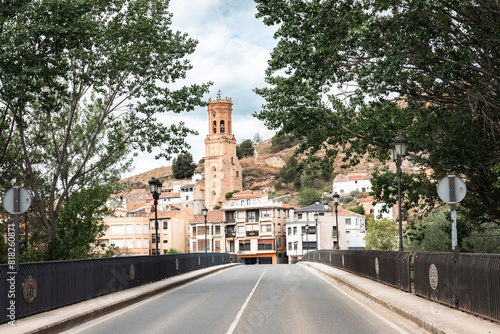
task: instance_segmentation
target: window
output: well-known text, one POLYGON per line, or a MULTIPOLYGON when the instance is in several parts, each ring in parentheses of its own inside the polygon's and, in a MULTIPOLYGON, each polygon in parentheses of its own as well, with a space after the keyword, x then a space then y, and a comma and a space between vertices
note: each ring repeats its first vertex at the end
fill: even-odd
POLYGON ((136 227, 136 234, 141 234, 141 225, 137 224, 136 227))
MULTIPOLYGON (((308 233, 306 234, 316 234, 316 227, 314 226, 309 226, 308 229, 308 233)), ((303 234, 307 233, 306 232, 305 226, 302 226, 301 233, 303 234)))
POLYGON ((112 226, 111 227, 111 234, 114 235, 124 234, 124 226, 122 225, 114 225, 112 226))
POLYGON ((221 229, 219 225, 218 225, 216 226, 215 227, 215 235, 220 235, 221 233, 221 229))
POLYGON ((288 235, 291 235, 291 231, 292 231, 290 226, 289 228, 288 226, 288 235))
POLYGON ((143 248, 149 248, 149 240, 147 239, 143 239, 143 248))
POLYGON ((264 239, 266 240, 258 240, 258 250, 272 250, 273 248, 273 240, 269 239, 264 239))
POLYGON ((351 218, 346 218, 345 221, 346 226, 347 225, 351 225, 351 218))
POLYGON ((261 210, 261 217, 271 217, 271 210, 261 210))
POLYGON ((294 250, 298 250, 297 249, 298 242, 294 242, 294 250))
POLYGON ((290 242, 288 242, 288 250, 292 250, 292 243, 290 242))
POLYGON ((277 216, 275 217, 280 218, 280 210, 279 209, 275 210, 277 211, 277 216))
POLYGON ((259 236, 259 232, 257 231, 247 231, 246 234, 247 237, 250 237, 259 236))
POLYGON ((134 244, 133 239, 126 239, 126 247, 129 248, 134 248, 134 244))
POLYGON ((281 233, 281 223, 278 223, 278 233, 281 233))
POLYGON ((126 234, 133 234, 133 226, 132 224, 128 224, 126 225, 125 226, 125 230, 126 234))
POLYGON ((332 226, 332 237, 337 237, 337 226, 332 226))
POLYGON ((277 245, 279 249, 282 245, 282 238, 277 238, 277 245))
POLYGON ((270 224, 265 224, 267 225, 262 225, 261 227, 261 231, 264 232, 271 232, 272 230, 272 225, 270 224))
POLYGON ((249 251, 250 249, 250 241, 248 240, 243 240, 239 242, 239 250, 242 251, 249 251))
POLYGON ((124 246, 124 240, 122 239, 111 239, 111 242, 110 243, 115 245, 116 246, 120 248, 123 248, 124 246))
POLYGON ((248 220, 251 221, 256 221, 257 219, 257 212, 255 211, 249 211, 247 212, 248 218, 248 220))
POLYGON ((297 216, 300 221, 302 219, 302 215, 300 212, 297 216))
POLYGON ((166 244, 168 243, 168 240, 163 240, 163 243, 166 244))
POLYGON ((293 228, 293 235, 296 235, 297 233, 297 228, 295 225, 293 228))
POLYGON ((168 229, 168 221, 163 221, 163 228, 164 230, 168 229))
POLYGON ((143 234, 148 234, 148 225, 144 225, 143 228, 143 234))
POLYGON ((304 251, 305 250, 315 250, 316 248, 316 242, 314 241, 310 241, 308 242, 304 242, 302 243, 304 251))
POLYGON ((137 238, 135 242, 136 248, 139 248, 143 247, 141 245, 141 239, 139 238, 137 238))

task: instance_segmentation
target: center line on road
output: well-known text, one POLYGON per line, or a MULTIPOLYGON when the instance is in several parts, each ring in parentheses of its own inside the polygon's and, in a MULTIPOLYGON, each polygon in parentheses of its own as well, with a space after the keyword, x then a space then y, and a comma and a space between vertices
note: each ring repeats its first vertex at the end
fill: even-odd
POLYGON ((266 268, 259 278, 254 287, 250 293, 236 316, 235 320, 233 322, 226 333, 227 334, 232 334, 234 331, 246 307, 261 280, 269 266, 266 266, 266 268))

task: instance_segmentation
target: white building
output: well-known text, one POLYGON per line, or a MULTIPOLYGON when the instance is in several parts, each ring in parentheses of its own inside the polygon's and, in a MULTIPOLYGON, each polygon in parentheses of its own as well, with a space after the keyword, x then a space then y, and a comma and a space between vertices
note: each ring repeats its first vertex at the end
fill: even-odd
POLYGON ((365 245, 364 239, 365 233, 365 217, 361 215, 342 208, 338 208, 338 217, 335 213, 328 205, 320 205, 319 203, 303 208, 294 211, 287 220, 285 225, 287 254, 289 263, 294 263, 302 258, 303 255, 309 251, 325 249, 364 249, 365 245), (316 223, 315 214, 319 217, 316 223))
POLYGON ((341 196, 350 194, 351 191, 357 190, 361 192, 370 192, 372 187, 370 179, 371 179, 371 176, 365 172, 352 172, 345 175, 338 174, 333 181, 333 192, 338 194, 341 196))

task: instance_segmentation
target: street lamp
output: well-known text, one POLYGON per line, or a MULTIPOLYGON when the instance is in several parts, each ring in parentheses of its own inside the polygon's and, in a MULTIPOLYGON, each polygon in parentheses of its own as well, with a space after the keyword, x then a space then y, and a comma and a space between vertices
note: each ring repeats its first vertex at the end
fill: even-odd
POLYGON ((392 146, 392 150, 393 158, 396 163, 397 172, 398 180, 398 208, 399 230, 399 251, 403 251, 402 230, 402 225, 401 202, 402 202, 401 197, 401 185, 402 167, 401 169, 402 159, 407 155, 407 148, 408 140, 404 135, 399 134, 395 139, 392 146))
POLYGON ((316 211, 316 213, 314 213, 314 217, 316 224, 316 228, 315 232, 316 238, 316 250, 318 250, 318 223, 319 215, 316 211))
POLYGON ((309 226, 307 222, 305 228, 306 237, 306 241, 307 249, 306 254, 307 254, 309 249, 308 238, 308 234, 309 226))
POLYGON ((201 212, 204 217, 205 229, 205 255, 207 252, 207 221, 208 209, 204 206, 201 212))
POLYGON ((339 197, 341 196, 339 196, 336 191, 333 196, 334 205, 335 205, 336 224, 336 238, 337 240, 336 245, 337 243, 336 249, 339 249, 339 237, 338 218, 338 211, 339 197))
POLYGON ((161 190, 162 184, 158 179, 154 178, 153 178, 148 181, 150 189, 151 194, 153 195, 155 212, 155 228, 156 250, 156 254, 159 255, 158 241, 159 241, 158 229, 157 208, 158 200, 161 193, 161 190))

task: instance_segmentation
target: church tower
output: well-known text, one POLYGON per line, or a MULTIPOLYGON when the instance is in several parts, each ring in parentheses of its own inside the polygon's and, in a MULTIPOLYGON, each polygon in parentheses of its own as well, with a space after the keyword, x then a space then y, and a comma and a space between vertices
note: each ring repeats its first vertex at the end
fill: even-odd
POLYGON ((205 205, 209 210, 216 206, 221 206, 225 199, 226 193, 236 190, 242 190, 242 169, 236 154, 236 140, 232 132, 232 103, 231 99, 221 99, 220 92, 214 102, 209 97, 208 114, 209 133, 206 137, 205 142, 205 205))

